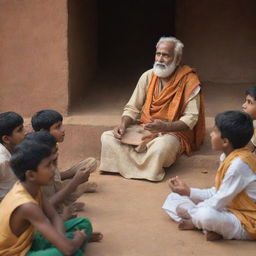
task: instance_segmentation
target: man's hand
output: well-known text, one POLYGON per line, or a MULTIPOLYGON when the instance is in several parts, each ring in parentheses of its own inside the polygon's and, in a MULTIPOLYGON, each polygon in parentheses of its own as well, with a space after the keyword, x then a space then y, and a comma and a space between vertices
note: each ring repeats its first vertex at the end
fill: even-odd
POLYGON ((75 181, 78 185, 83 183, 87 181, 88 181, 90 174, 91 174, 90 169, 86 168, 82 168, 78 170, 75 175, 74 178, 75 181))
POLYGON ((176 176, 176 177, 169 179, 168 184, 172 191, 178 194, 185 196, 190 196, 190 187, 189 187, 176 176))
POLYGON ((125 126, 121 124, 122 125, 120 125, 116 127, 115 127, 113 131, 114 135, 115 138, 120 140, 122 136, 125 132, 126 128, 125 126))
POLYGON ((159 132, 165 132, 167 128, 168 124, 168 123, 163 121, 159 119, 151 119, 152 121, 152 123, 148 123, 144 125, 144 129, 154 133, 159 132))

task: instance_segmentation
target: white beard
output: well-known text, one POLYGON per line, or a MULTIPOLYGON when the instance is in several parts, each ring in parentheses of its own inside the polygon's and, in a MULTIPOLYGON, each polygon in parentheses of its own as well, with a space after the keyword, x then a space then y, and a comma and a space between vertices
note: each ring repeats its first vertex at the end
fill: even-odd
POLYGON ((158 77, 165 78, 171 75, 175 70, 177 66, 176 63, 175 59, 171 64, 167 65, 163 63, 159 62, 156 61, 153 66, 153 71, 158 77))

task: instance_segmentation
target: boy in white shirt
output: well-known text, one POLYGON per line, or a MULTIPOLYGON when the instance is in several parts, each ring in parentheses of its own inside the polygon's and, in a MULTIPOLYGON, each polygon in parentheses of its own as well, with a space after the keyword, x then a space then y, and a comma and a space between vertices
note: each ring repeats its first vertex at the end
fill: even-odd
POLYGON ((217 115, 215 119, 215 126, 211 134, 211 142, 213 150, 217 150, 222 151, 221 160, 223 160, 217 172, 215 186, 209 189, 198 189, 189 187, 177 177, 173 178, 169 180, 169 185, 173 192, 167 198, 163 206, 163 208, 174 221, 179 222, 179 229, 183 230, 192 229, 202 229, 207 234, 207 240, 230 239, 252 240, 256 238, 256 160, 255 156, 249 149, 245 147, 252 137, 253 131, 253 124, 250 116, 245 113, 237 111, 227 111, 217 115))
POLYGON ((11 154, 13 153, 14 147, 24 139, 25 133, 23 125, 23 118, 18 114, 14 112, 5 112, 0 114, 0 202, 4 197, 10 190, 14 184, 17 180, 17 179, 10 166, 10 162, 11 154))

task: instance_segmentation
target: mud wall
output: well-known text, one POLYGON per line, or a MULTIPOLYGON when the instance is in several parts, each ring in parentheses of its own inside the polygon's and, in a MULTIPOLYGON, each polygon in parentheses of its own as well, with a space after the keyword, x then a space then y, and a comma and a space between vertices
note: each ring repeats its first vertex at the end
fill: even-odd
POLYGON ((185 43, 184 61, 197 69, 203 81, 220 82, 235 83, 256 82, 256 21, 255 17, 256 1, 252 0, 178 0, 176 3, 176 35, 185 43))
POLYGON ((29 116, 38 110, 46 108, 53 108, 63 113, 67 113, 68 99, 68 72, 67 49, 67 0, 0 0, 0 64, 0 111, 16 111, 22 115, 29 116))

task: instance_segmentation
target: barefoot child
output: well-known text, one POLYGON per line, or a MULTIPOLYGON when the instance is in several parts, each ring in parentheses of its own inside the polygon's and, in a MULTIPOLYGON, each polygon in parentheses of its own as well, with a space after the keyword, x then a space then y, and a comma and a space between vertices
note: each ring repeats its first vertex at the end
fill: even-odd
MULTIPOLYGON (((31 120, 32 126, 35 131, 44 131, 48 132, 53 135, 58 143, 64 142, 65 131, 62 123, 63 119, 62 115, 56 111, 52 110, 43 110, 38 112, 33 116, 31 120)), ((54 178, 54 182, 51 187, 52 188, 48 187, 48 192, 49 196, 51 196, 65 186, 66 181, 64 185, 63 180, 72 179, 67 181, 70 182, 78 176, 79 174, 76 175, 76 173, 85 168, 90 170, 90 172, 95 171, 97 163, 95 159, 91 157, 86 159, 83 161, 73 166, 67 170, 60 172, 57 167, 56 169, 54 178)), ((70 198, 70 203, 74 202, 82 193, 87 192, 93 192, 96 190, 97 184, 93 182, 90 183, 86 182, 76 187, 73 192, 74 192, 70 198)), ((83 203, 76 203, 77 210, 83 210, 83 203)))
MULTIPOLYGON (((244 104, 242 106, 243 111, 250 115, 253 120, 256 120, 256 86, 251 86, 253 87, 248 88, 245 93, 246 97, 244 104)), ((254 130, 254 134, 248 146, 251 150, 253 152, 255 152, 256 146, 256 130, 254 130)))
MULTIPOLYGON (((62 188, 55 193, 54 186, 54 177, 52 180, 50 185, 41 187, 45 196, 47 197, 59 214, 61 214, 64 220, 66 220, 76 215, 77 209, 74 203, 70 205, 68 204, 69 200, 67 200, 78 185, 84 182, 88 181, 90 174, 90 170, 85 168, 75 174, 74 178, 62 188), (64 205, 67 204, 67 206, 64 205)), ((25 138, 26 141, 34 141, 40 144, 44 144, 51 148, 52 152, 54 156, 54 160, 53 162, 56 169, 57 167, 57 159, 58 155, 56 141, 53 135, 48 132, 33 132, 28 134, 25 138)))
POLYGON ((14 174, 10 166, 10 159, 14 149, 15 145, 22 141, 24 139, 25 133, 23 125, 23 118, 18 114, 14 112, 6 112, 0 114, 0 202, 4 197, 10 190, 14 184, 18 180, 14 174))
POLYGON ((174 221, 179 222, 179 229, 203 229, 207 235, 207 240, 216 240, 221 238, 228 239, 239 239, 243 240, 247 239, 251 240, 256 238, 256 159, 254 154, 245 147, 252 137, 253 131, 253 126, 251 118, 245 113, 237 111, 227 111, 216 116, 215 121, 215 126, 211 134, 211 142, 213 150, 218 150, 224 152, 221 156, 222 162, 217 172, 215 183, 215 187, 208 189, 198 189, 189 187, 177 177, 173 178, 169 180, 169 185, 173 192, 167 198, 163 206, 163 208, 174 221))
POLYGON ((64 223, 52 206, 44 197, 41 191, 41 187, 50 183, 54 173, 53 155, 51 149, 45 145, 30 141, 24 141, 17 146, 16 150, 11 159, 11 166, 15 174, 19 179, 0 204, 0 217, 1 221, 0 238, 0 255, 27 255, 31 256, 36 255, 83 255, 84 247, 89 240, 97 241, 102 238, 102 233, 94 233, 92 236, 92 227, 90 221, 84 218, 80 218, 72 219, 64 223))

